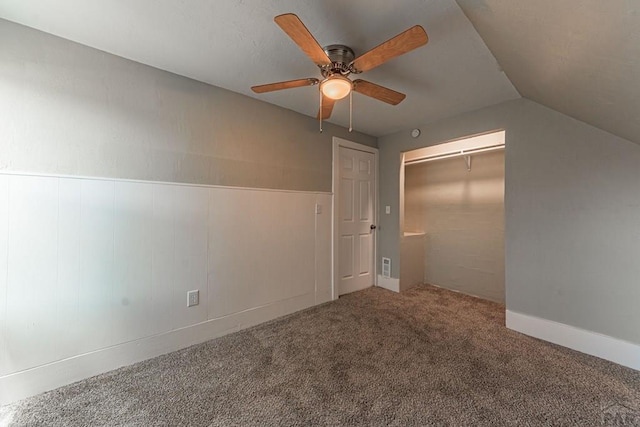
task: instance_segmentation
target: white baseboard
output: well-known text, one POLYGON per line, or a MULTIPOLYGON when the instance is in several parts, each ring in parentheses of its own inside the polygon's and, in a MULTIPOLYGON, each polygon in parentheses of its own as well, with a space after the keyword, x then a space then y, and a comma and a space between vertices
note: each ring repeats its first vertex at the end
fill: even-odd
POLYGON ((117 345, 97 351, 76 356, 8 375, 0 377, 0 406, 115 369, 200 343, 310 307, 315 304, 315 294, 307 294, 211 320, 169 332, 117 345))
POLYGON ((376 286, 380 287, 396 292, 400 292, 400 280, 396 278, 386 278, 381 275, 378 275, 377 278, 376 286))
POLYGON ((566 347, 629 367, 640 371, 640 345, 629 342, 594 332, 552 321, 507 310, 506 315, 506 327, 512 330, 566 347))

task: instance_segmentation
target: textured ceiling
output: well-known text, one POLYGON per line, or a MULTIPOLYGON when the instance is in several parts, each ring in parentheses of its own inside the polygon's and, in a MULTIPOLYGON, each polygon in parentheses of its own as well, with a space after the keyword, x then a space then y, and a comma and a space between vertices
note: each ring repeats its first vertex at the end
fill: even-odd
MULTIPOLYGON (((407 94, 407 98, 399 105, 394 107, 358 94, 354 95, 354 129, 376 136, 414 127, 420 124, 516 98, 520 96, 498 65, 495 59, 463 12, 454 0, 405 0, 398 2, 383 0, 245 0, 106 0, 97 2, 82 0, 0 0, 0 17, 146 64, 241 93, 315 117, 318 104, 317 87, 307 87, 260 95, 249 91, 252 85, 309 77, 319 77, 318 69, 283 32, 273 21, 274 16, 287 12, 297 13, 322 46, 337 43, 347 44, 360 54, 416 24, 423 25, 431 38, 427 45, 358 76, 407 94)), ((348 125, 348 99, 337 103, 331 121, 344 126, 348 125)), ((476 9, 470 16, 484 16, 476 9)))
POLYGON ((457 0, 460 5, 521 95, 539 103, 636 143, 640 143, 640 0, 546 0, 524 1, 502 0, 457 0))

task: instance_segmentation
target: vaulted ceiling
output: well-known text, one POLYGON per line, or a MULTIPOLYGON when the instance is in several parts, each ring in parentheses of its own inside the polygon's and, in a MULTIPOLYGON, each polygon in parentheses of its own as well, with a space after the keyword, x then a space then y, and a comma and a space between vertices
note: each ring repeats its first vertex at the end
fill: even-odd
POLYGON ((511 81, 522 96, 626 139, 640 144, 640 0, 534 0, 457 0, 511 81))
MULTIPOLYGON (((354 98, 354 129, 379 136, 522 96, 640 144, 640 3, 635 0, 534 0, 405 0, 393 3, 387 0, 188 0, 112 0, 99 2, 31 0, 0 0, 0 17, 133 60, 237 92, 315 117, 318 107, 318 87, 305 87, 258 95, 249 90, 252 85, 319 76, 318 69, 272 20, 276 15, 292 11, 300 17, 321 45, 340 43, 348 45, 359 55, 415 24, 422 25, 429 35, 429 44, 358 76, 407 94, 407 99, 395 107, 355 93, 354 98)), ((344 126, 348 125, 348 101, 337 102, 331 121, 344 126)))

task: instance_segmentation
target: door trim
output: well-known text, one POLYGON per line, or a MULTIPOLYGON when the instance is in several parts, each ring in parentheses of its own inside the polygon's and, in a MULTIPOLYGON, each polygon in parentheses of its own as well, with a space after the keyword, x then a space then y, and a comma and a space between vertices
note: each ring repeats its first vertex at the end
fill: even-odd
MULTIPOLYGON (((339 295, 339 291, 337 287, 339 283, 338 254, 339 231, 337 221, 338 215, 339 175, 339 148, 343 147, 359 151, 370 153, 374 155, 375 182, 374 181, 375 203, 373 210, 373 223, 378 225, 379 187, 379 149, 337 137, 333 137, 332 183, 333 204, 332 221, 332 294, 331 299, 336 300, 339 295)), ((372 274, 373 286, 377 286, 377 257, 378 233, 376 229, 375 234, 373 248, 373 272, 372 274)))

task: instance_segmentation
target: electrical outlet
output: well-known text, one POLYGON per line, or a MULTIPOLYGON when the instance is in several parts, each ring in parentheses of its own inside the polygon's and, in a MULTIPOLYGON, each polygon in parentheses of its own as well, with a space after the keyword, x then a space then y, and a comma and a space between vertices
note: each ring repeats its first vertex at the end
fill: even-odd
POLYGON ((187 292, 187 307, 190 307, 195 306, 199 304, 199 290, 193 290, 187 292))

